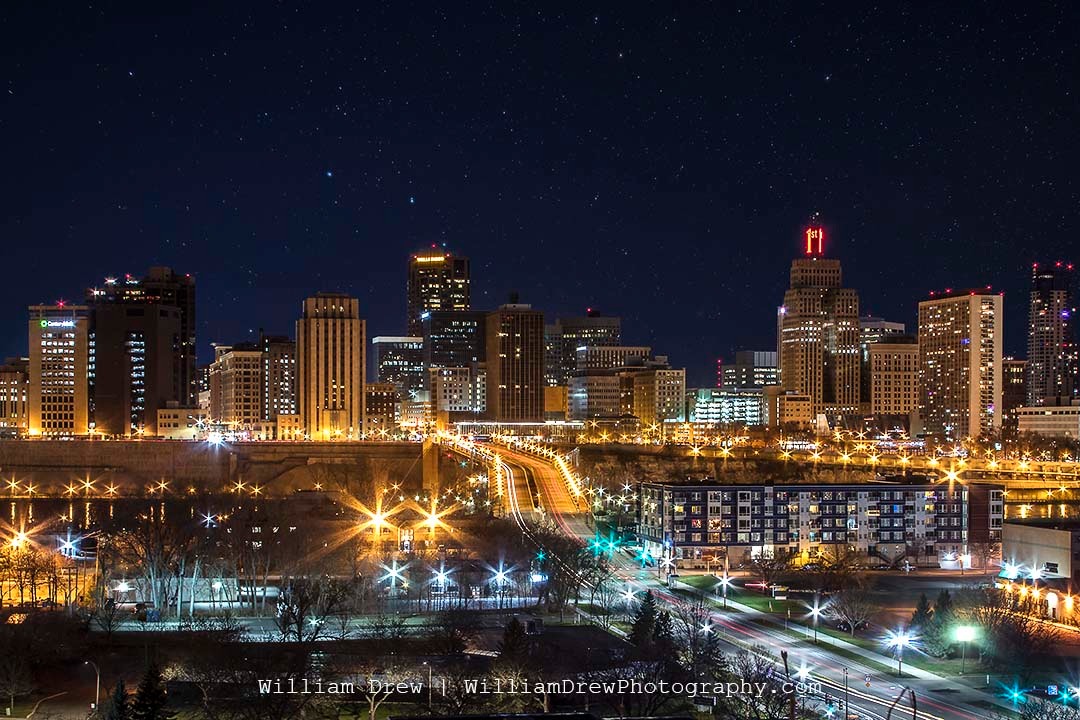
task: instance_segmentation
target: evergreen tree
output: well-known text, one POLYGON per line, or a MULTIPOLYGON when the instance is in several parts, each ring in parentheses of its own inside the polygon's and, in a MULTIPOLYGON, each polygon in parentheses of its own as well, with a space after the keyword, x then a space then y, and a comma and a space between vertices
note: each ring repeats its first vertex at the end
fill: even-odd
POLYGON ((106 702, 102 714, 103 720, 131 720, 131 711, 129 699, 123 680, 119 680, 117 683, 111 696, 106 702))
POLYGON ((502 638, 498 645, 499 657, 499 664, 510 667, 517 667, 524 663, 528 655, 530 643, 524 625, 515 617, 505 626, 502 638))
POLYGON ((135 697, 130 706, 130 714, 131 720, 172 720, 173 714, 166 710, 167 699, 160 671, 156 663, 152 662, 148 668, 136 691, 135 697))
POLYGON ((933 609, 925 593, 921 593, 916 607, 910 622, 910 627, 920 633, 929 625, 933 617, 933 609))
POLYGON ((924 648, 929 654, 939 657, 944 657, 948 655, 954 643, 953 633, 956 622, 956 614, 950 593, 943 589, 935 601, 931 620, 922 629, 922 641, 924 648))
POLYGON ((659 654, 664 655, 669 655, 673 654, 675 647, 675 634, 673 621, 670 614, 667 611, 659 612, 654 625, 653 638, 653 645, 659 654))
POLYGON ((640 650, 647 650, 651 648, 655 639, 658 614, 656 603, 652 592, 648 590, 633 620, 628 640, 631 644, 640 650))

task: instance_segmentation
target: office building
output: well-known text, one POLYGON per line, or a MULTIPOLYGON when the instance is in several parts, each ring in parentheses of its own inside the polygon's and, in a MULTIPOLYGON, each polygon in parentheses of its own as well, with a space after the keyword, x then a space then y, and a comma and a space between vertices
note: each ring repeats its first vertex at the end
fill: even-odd
POLYGON ((806 256, 793 260, 790 272, 790 285, 778 314, 779 352, 781 385, 785 392, 810 396, 814 413, 838 415, 858 412, 860 400, 860 357, 859 299, 855 290, 843 288, 840 261, 824 256, 824 229, 817 227, 806 229, 806 256))
POLYGON ((650 359, 651 348, 646 346, 583 346, 576 348, 574 353, 575 363, 575 371, 568 376, 568 380, 578 373, 597 370, 604 371, 637 365, 641 365, 650 359))
POLYGON ((1017 408, 1014 412, 1017 422, 1017 430, 1021 433, 1029 433, 1066 439, 1073 441, 1080 439, 1080 400, 1057 399, 1048 399, 1052 404, 1017 408))
POLYGON ((994 433, 1000 430, 1002 418, 1002 296, 985 289, 936 294, 918 304, 920 366, 919 371, 920 414, 925 434, 933 438, 954 440, 994 433))
POLYGON ((1066 398, 1077 397, 1080 390, 1080 358, 1075 327, 1074 269, 1072 265, 1059 262, 1052 265, 1033 265, 1029 307, 1027 404, 1032 406, 1041 404, 1048 398, 1066 398))
POLYGON ((1002 394, 1002 429, 1014 435, 1018 428, 1018 421, 1017 410, 1027 405, 1028 397, 1027 389, 1028 379, 1028 364, 1026 360, 1004 357, 1002 364, 1003 387, 1002 394))
POLYGON ((297 385, 301 423, 307 436, 314 440, 358 439, 366 426, 364 418, 365 321, 360 318, 358 299, 341 294, 321 293, 304 301, 302 316, 297 322, 297 385))
POLYGON ((7 358, 0 366, 0 439, 18 438, 26 435, 28 427, 29 358, 7 358))
POLYGON ((685 396, 686 392, 685 369, 655 368, 632 372, 633 386, 633 413, 639 420, 643 428, 671 421, 681 422, 685 420, 685 396))
POLYGON ((286 336, 269 336, 264 334, 260 336, 259 347, 262 354, 262 395, 261 418, 264 422, 275 422, 279 416, 294 416, 298 414, 296 382, 297 373, 296 360, 296 343, 286 336))
MULTIPOLYGON (((869 404, 870 412, 875 415, 909 416, 919 408, 919 348, 912 338, 907 338, 910 342, 876 341, 868 345, 867 375, 869 382, 869 393, 865 399, 869 404)), ((903 338, 908 336, 897 335, 894 339, 903 338)))
POLYGON ((89 380, 89 308, 85 306, 73 306, 60 302, 55 305, 36 305, 29 308, 28 334, 29 340, 29 373, 27 434, 31 436, 54 437, 86 436, 90 431, 89 380))
POLYGON ((1080 520, 1074 518, 1062 519, 1034 518, 1011 518, 1003 524, 1002 541, 1002 580, 1024 583, 1030 580, 1033 572, 1037 572, 1037 583, 1046 595, 1056 595, 1051 600, 1048 615, 1052 618, 1061 617, 1062 611, 1075 619, 1080 607, 1075 607, 1072 597, 1066 604, 1054 591, 1067 591, 1061 594, 1070 596, 1080 582, 1080 520))
POLYGON ((196 295, 195 280, 191 275, 175 273, 170 267, 150 267, 145 276, 141 279, 129 274, 119 277, 106 278, 102 286, 89 289, 87 293, 88 304, 97 305, 108 303, 131 304, 148 304, 174 308, 178 311, 180 324, 178 340, 175 350, 175 364, 172 384, 176 389, 173 398, 183 405, 194 405, 199 391, 196 369, 196 295))
POLYGON ((775 385, 779 383, 779 370, 777 353, 773 351, 757 351, 744 350, 736 352, 732 363, 721 365, 721 387, 727 389, 752 388, 762 388, 768 385, 775 385))
POLYGON ((396 386, 391 383, 368 383, 365 387, 365 402, 366 434, 369 439, 384 439, 397 432, 400 418, 400 400, 396 386))
POLYGON ((210 367, 210 410, 208 414, 211 422, 227 427, 231 431, 242 434, 252 433, 262 429, 264 406, 264 376, 263 353, 259 343, 239 343, 231 346, 215 345, 215 360, 210 367))
POLYGON ((748 387, 740 388, 704 388, 687 391, 687 420, 692 423, 718 427, 729 427, 734 426, 753 427, 766 425, 765 400, 763 388, 748 387))
POLYGON ((422 336, 422 313, 448 310, 463 311, 470 310, 470 266, 468 258, 441 251, 433 246, 431 250, 414 254, 410 257, 407 286, 407 330, 410 337, 422 336))
POLYGON ((544 420, 544 327, 543 314, 512 298, 511 302, 488 314, 486 320, 486 404, 488 417, 497 422, 536 422, 544 420))
POLYGON ((474 363, 485 362, 486 312, 478 311, 431 311, 422 314, 423 367, 427 368, 450 367, 467 367, 474 363))
MULTIPOLYGON (((188 388, 181 385, 181 366, 186 360, 181 351, 183 337, 181 313, 175 306, 159 304, 155 296, 148 296, 140 292, 95 294, 93 290, 87 299, 90 304, 90 371, 88 379, 92 421, 96 434, 108 437, 152 436, 157 434, 157 410, 189 397, 188 388)), ((137 281, 128 290, 142 290, 137 281)))
POLYGON ((621 345, 621 318, 601 315, 590 308, 586 316, 558 318, 555 323, 545 326, 545 384, 549 386, 567 386, 577 367, 576 349, 583 347, 616 346, 621 345))
POLYGON ((814 402, 812 397, 808 394, 783 391, 783 386, 775 385, 763 388, 765 403, 765 423, 769 428, 783 430, 803 430, 811 428, 815 422, 814 402))
POLYGON ((156 411, 156 434, 158 438, 172 440, 198 440, 207 437, 210 425, 210 418, 207 410, 199 407, 181 407, 178 403, 170 402, 167 406, 156 411))
POLYGON ((863 406, 867 407, 871 402, 870 363, 870 346, 876 343, 887 342, 908 342, 910 336, 905 336, 905 325, 901 323, 888 321, 882 318, 868 315, 859 318, 860 331, 860 396, 863 406))
POLYGON ((784 485, 778 484, 727 485, 708 480, 684 484, 644 483, 640 486, 639 533, 653 558, 670 555, 693 563, 726 556, 732 566, 762 554, 809 562, 838 548, 852 549, 872 564, 893 568, 906 559, 914 565, 949 566, 974 543, 999 542, 1004 514, 1003 486, 985 484, 942 484, 911 479, 882 478, 879 484, 784 485))
POLYGON ((602 373, 581 373, 571 377, 568 392, 568 416, 570 420, 584 420, 603 417, 615 417, 623 414, 621 381, 617 373, 606 372, 602 373))
POLYGON ((428 368, 428 386, 435 412, 464 413, 477 413, 476 405, 474 399, 474 380, 472 371, 469 367, 453 368, 428 368))
POLYGON ((423 337, 414 337, 379 336, 371 339, 375 358, 377 379, 379 383, 391 383, 396 386, 402 399, 412 398, 423 389, 426 381, 425 373, 423 337))

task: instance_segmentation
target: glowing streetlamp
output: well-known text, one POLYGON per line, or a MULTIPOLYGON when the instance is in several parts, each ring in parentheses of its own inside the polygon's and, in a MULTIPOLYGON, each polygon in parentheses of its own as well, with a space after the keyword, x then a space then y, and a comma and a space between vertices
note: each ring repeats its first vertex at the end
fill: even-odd
POLYGON ((898 677, 902 677, 902 657, 904 648, 909 647, 913 644, 914 638, 909 632, 902 629, 895 631, 890 631, 885 640, 885 644, 887 648, 894 649, 897 655, 898 663, 898 677))
POLYGON ((817 644, 818 640, 818 625, 820 616, 822 615, 825 608, 819 604, 819 599, 815 597, 814 605, 809 608, 809 614, 813 620, 814 638, 814 643, 817 644))
POLYGON ((961 675, 965 673, 966 655, 966 650, 968 643, 974 640, 976 636, 976 628, 969 625, 963 625, 956 628, 955 632, 955 636, 962 646, 962 656, 961 675))
POLYGON ((728 606, 728 589, 732 582, 727 573, 725 568, 724 574, 720 580, 722 595, 725 610, 728 606))

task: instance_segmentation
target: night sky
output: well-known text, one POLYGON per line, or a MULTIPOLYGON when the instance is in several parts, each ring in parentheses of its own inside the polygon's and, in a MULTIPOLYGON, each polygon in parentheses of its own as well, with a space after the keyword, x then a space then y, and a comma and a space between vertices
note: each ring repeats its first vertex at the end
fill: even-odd
POLYGON ((474 307, 494 308, 511 290, 552 316, 597 308, 623 316, 625 341, 648 344, 688 370, 690 384, 712 383, 716 356, 775 344, 775 315, 804 223, 819 212, 828 231, 826 252, 843 260, 846 284, 860 291, 863 310, 913 324, 916 302, 932 289, 990 284, 1006 292, 1006 350, 1024 354, 1027 279, 1031 261, 1077 260, 1080 148, 1078 7, 941 3, 871 8, 861 2, 781 11, 781 4, 509 3, 373 4, 225 3, 162 14, 154 3, 100 5, 24 2, 0 7, 1 246, 0 355, 25 354, 27 304, 75 299, 103 277, 165 264, 198 278, 200 354, 208 357, 211 343, 251 339, 259 330, 292 333, 302 298, 319 290, 343 290, 359 296, 369 335, 403 334, 407 254, 436 242, 473 258, 474 307))

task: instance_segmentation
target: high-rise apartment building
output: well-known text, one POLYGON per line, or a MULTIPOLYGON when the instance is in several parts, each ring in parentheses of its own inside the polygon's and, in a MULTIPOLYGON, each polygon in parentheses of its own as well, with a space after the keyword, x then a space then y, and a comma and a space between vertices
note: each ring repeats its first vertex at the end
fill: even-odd
POLYGON ((422 335, 423 312, 471 309, 470 298, 470 266, 468 258, 434 248, 430 250, 414 254, 410 257, 407 286, 407 330, 409 336, 418 337, 422 335))
POLYGON ((869 394, 863 401, 869 403, 871 413, 878 415, 908 416, 919 408, 919 346, 914 342, 875 341, 868 345, 868 366, 869 394))
POLYGON ((425 383, 424 354, 423 337, 379 336, 371 339, 375 359, 377 379, 379 383, 393 383, 397 388, 403 400, 414 399, 423 388, 425 383))
POLYGON ((769 385, 775 385, 779 383, 779 372, 777 352, 773 351, 760 351, 742 350, 735 353, 734 362, 720 365, 722 382, 722 387, 726 389, 749 388, 762 388, 769 385))
POLYGON ((1049 398, 1070 398, 1080 396, 1080 348, 1078 348, 1075 327, 1074 269, 1072 265, 1059 262, 1052 265, 1033 265, 1029 312, 1027 403, 1032 406, 1043 404, 1049 398))
POLYGON ((262 354, 262 396, 261 417, 263 421, 275 421, 282 415, 292 416, 298 414, 296 380, 297 376, 296 343, 288 337, 261 335, 259 343, 259 348, 262 354))
POLYGON ((488 415, 497 422, 542 422, 544 415, 544 321, 542 313, 532 309, 530 305, 517 303, 515 300, 488 314, 486 321, 486 402, 488 415))
POLYGON ((920 413, 926 435, 934 437, 956 440, 999 431, 1002 419, 1002 297, 986 289, 938 294, 919 303, 918 318, 920 413))
POLYGON ((29 338, 29 376, 27 433, 32 436, 63 437, 87 435, 91 429, 89 416, 89 308, 85 306, 71 306, 61 302, 54 305, 36 305, 29 308, 28 334, 29 338))
POLYGON ((790 285, 778 314, 778 340, 782 387, 784 392, 810 396, 814 413, 845 414, 858 412, 860 399, 859 316, 859 300, 856 290, 843 288, 840 261, 823 255, 823 228, 807 228, 805 257, 794 259, 790 272, 790 285))
POLYGON ((10 438, 23 437, 28 431, 29 358, 7 358, 0 366, 0 438, 10 438))
POLYGON ((577 348, 574 354, 575 360, 575 368, 568 378, 583 372, 593 370, 608 370, 642 364, 650 358, 651 348, 647 346, 583 346, 577 348))
POLYGON ((358 299, 341 294, 321 293, 304 301, 302 316, 297 322, 297 385, 301 422, 306 433, 312 440, 358 439, 365 429, 364 414, 365 321, 360 318, 358 299))
POLYGON ((621 344, 621 318, 604 316, 589 309, 587 316, 558 318, 554 323, 545 326, 545 384, 549 386, 567 386, 577 368, 576 351, 582 347, 617 346, 621 344))

